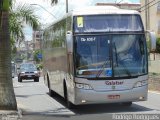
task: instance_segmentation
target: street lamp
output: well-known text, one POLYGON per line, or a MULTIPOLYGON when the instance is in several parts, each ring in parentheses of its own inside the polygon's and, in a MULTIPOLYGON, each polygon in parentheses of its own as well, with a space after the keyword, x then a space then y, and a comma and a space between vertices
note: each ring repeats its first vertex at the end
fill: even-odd
POLYGON ((29 4, 32 5, 39 6, 40 7, 50 14, 51 15, 56 19, 58 18, 50 12, 45 8, 42 6, 38 4, 29 4))

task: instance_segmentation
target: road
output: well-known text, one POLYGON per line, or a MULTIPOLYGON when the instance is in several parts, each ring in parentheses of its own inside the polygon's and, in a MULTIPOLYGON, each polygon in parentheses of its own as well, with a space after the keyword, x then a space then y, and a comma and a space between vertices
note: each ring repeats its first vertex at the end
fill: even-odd
POLYGON ((66 120, 98 120, 96 119, 103 120, 113 119, 113 114, 125 114, 123 113, 130 114, 149 114, 147 113, 153 114, 157 114, 157 112, 160 116, 160 93, 150 92, 149 93, 148 97, 148 101, 142 102, 136 102, 130 107, 125 107, 118 104, 111 104, 91 105, 80 106, 76 109, 72 110, 66 109, 64 99, 57 95, 58 96, 50 97, 48 94, 48 90, 46 86, 44 84, 42 76, 39 83, 31 81, 33 80, 27 81, 23 81, 22 83, 18 83, 16 78, 13 79, 14 90, 16 95, 17 103, 18 107, 22 112, 22 116, 23 114, 22 120, 54 120, 66 120))

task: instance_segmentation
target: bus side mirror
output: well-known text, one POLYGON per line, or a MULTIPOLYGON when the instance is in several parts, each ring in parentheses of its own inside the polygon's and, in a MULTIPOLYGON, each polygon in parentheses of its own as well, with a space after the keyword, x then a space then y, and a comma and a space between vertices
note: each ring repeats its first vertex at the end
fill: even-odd
POLYGON ((70 53, 73 53, 73 38, 71 30, 70 32, 69 30, 66 34, 67 47, 67 51, 70 53))
POLYGON ((155 32, 147 31, 147 35, 146 36, 148 45, 150 52, 157 50, 156 49, 156 37, 155 32))

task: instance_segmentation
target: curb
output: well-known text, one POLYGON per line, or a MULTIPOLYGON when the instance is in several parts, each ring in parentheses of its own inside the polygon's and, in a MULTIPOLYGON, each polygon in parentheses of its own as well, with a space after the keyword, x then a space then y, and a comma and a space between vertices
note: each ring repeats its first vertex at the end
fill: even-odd
POLYGON ((18 110, 0 110, 0 117, 1 119, 0 120, 22 120, 22 112, 19 108, 18 110))
POLYGON ((158 91, 154 91, 150 90, 147 92, 151 93, 158 94, 160 95, 160 92, 158 91))

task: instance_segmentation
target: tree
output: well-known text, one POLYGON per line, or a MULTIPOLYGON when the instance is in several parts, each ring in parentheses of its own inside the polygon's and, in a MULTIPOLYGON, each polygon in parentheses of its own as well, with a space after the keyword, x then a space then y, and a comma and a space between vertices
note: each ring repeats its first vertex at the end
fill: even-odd
POLYGON ((15 97, 13 87, 11 75, 11 56, 10 49, 11 51, 10 45, 10 41, 9 24, 9 3, 12 1, 8 0, 1 0, 0 7, 0 110, 17 110, 17 106, 15 97))
POLYGON ((53 5, 58 3, 58 0, 51 0, 51 4, 53 5))
POLYGON ((11 9, 12 1, 10 0, 0 0, 0 110, 17 110, 17 105, 14 93, 12 80, 11 73, 11 41, 13 42, 16 39, 25 37, 24 36, 22 29, 24 20, 27 24, 30 24, 33 28, 37 28, 38 26, 38 20, 36 16, 33 16, 33 10, 24 6, 18 8, 18 9, 16 12, 11 9), (10 39, 11 36, 11 40, 10 39))
POLYGON ((39 57, 38 59, 38 54, 42 54, 42 51, 40 50, 35 50, 33 54, 34 60, 35 61, 37 62, 35 63, 40 63, 41 59, 39 57))
MULTIPOLYGON (((10 6, 12 1, 10 0, 0 0, 0 110, 17 110, 17 106, 15 97, 14 93, 12 80, 11 75, 11 47, 10 37, 11 27, 9 30, 9 6, 10 6)), ((53 4, 55 4, 59 1, 57 0, 51 0, 52 5, 53 4)), ((23 34, 20 35, 23 37, 23 34)), ((26 21, 28 20, 27 18, 26 21)), ((32 23, 31 25, 33 25, 32 23)))
POLYGON ((35 30, 36 29, 38 29, 39 25, 38 18, 35 14, 34 16, 34 9, 28 5, 27 5, 23 4, 25 5, 19 5, 13 10, 14 9, 10 9, 9 24, 11 39, 12 41, 17 42, 20 44, 23 40, 24 42, 24 32, 23 34, 24 21, 29 25, 35 30))

